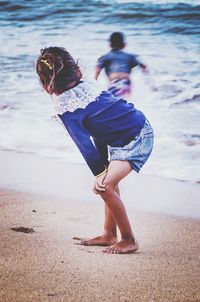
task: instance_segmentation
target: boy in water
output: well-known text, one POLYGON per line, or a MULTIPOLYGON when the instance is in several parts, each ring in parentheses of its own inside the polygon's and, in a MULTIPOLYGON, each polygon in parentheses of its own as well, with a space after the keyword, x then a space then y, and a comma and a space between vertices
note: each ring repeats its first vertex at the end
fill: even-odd
POLYGON ((111 34, 109 41, 110 43, 111 51, 104 55, 98 59, 95 74, 95 79, 97 80, 101 70, 105 68, 106 75, 107 75, 110 83, 109 84, 108 90, 112 93, 117 97, 121 97, 129 99, 131 95, 131 86, 130 75, 131 71, 134 67, 139 66, 145 72, 147 72, 147 67, 142 63, 138 60, 137 55, 127 53, 123 51, 126 45, 123 33, 115 32, 111 34))

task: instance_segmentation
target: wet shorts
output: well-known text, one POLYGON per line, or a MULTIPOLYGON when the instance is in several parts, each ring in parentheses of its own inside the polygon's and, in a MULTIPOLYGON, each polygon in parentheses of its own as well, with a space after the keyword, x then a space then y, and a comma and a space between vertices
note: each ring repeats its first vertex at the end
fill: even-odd
POLYGON ((118 79, 120 80, 115 80, 111 82, 108 88, 108 91, 112 93, 113 95, 117 97, 121 97, 125 95, 126 94, 130 94, 131 92, 131 84, 130 80, 126 79, 118 79))
POLYGON ((139 135, 133 140, 128 144, 122 147, 114 147, 108 146, 108 148, 110 155, 110 160, 124 160, 129 161, 130 164, 133 170, 134 170, 138 173, 147 160, 152 151, 154 138, 153 129, 147 119, 139 135))

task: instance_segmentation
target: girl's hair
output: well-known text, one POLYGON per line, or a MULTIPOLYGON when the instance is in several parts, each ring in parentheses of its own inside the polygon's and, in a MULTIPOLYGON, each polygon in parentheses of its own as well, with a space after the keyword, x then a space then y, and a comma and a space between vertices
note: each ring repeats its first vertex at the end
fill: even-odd
POLYGON ((58 47, 49 47, 41 50, 41 54, 38 58, 36 65, 36 70, 39 76, 41 84, 46 91, 50 94, 57 93, 55 94, 60 94, 69 89, 69 84, 74 84, 74 86, 79 82, 82 75, 79 68, 77 64, 69 53, 64 48, 58 47))
POLYGON ((119 32, 115 32, 113 33, 112 33, 109 39, 111 47, 115 49, 120 49, 124 48, 125 44, 124 37, 123 33, 119 32))

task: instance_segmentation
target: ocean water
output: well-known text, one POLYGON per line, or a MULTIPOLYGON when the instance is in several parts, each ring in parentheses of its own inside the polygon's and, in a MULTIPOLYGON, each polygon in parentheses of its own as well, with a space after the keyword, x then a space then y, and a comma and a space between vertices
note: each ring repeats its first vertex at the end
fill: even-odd
MULTIPOLYGON (((92 0, 56 1, 48 0, 44 2, 39 0, 0 1, 0 38, 1 42, 0 53, 0 149, 34 154, 66 161, 83 162, 82 158, 61 124, 55 121, 53 103, 52 99, 42 90, 35 72, 35 62, 41 48, 48 46, 63 46, 79 61, 85 75, 92 79, 97 58, 109 50, 108 37, 114 31, 122 31, 127 36, 127 51, 138 54, 140 58, 149 68, 151 74, 144 76, 138 68, 132 72, 133 90, 133 101, 136 107, 142 110, 147 116, 154 128, 155 134, 155 146, 152 154, 142 173, 154 174, 176 179, 196 182, 200 181, 200 52, 200 0, 165 1, 163 0, 139 1, 118 0, 114 1, 92 0)), ((103 73, 99 80, 99 85, 103 90, 107 85, 107 79, 103 73)))

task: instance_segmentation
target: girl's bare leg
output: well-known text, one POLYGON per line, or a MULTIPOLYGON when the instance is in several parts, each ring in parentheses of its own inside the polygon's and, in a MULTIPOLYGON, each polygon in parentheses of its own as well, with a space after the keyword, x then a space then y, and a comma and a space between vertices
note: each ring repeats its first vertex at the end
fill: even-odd
POLYGON ((105 202, 105 217, 104 230, 103 235, 90 239, 82 239, 80 244, 87 245, 112 246, 107 248, 104 252, 109 253, 132 253, 138 249, 138 244, 135 239, 133 234, 127 214, 119 193, 118 183, 126 176, 130 173, 132 169, 127 161, 112 161, 109 166, 107 174, 103 183, 107 184, 105 191, 99 191, 99 193, 105 202), (121 234, 121 241, 117 243, 117 235, 116 226, 118 226, 121 234))
MULTIPOLYGON (((80 242, 81 245, 85 245, 90 246, 94 245, 99 246, 108 246, 112 245, 117 242, 117 226, 115 221, 109 208, 105 202, 105 218, 103 234, 97 237, 92 238, 88 239, 82 239, 80 242)), ((119 190, 117 186, 116 191, 116 193, 119 194, 119 190)))
POLYGON ((99 191, 99 193, 104 200, 110 211, 116 223, 119 228, 121 235, 121 241, 118 242, 104 250, 105 252, 110 253, 132 253, 138 249, 138 244, 135 239, 133 234, 127 214, 123 203, 119 195, 117 194, 116 189, 120 181, 131 172, 131 168, 128 161, 111 161, 110 165, 109 165, 107 174, 104 182, 106 185, 106 191, 99 191))

